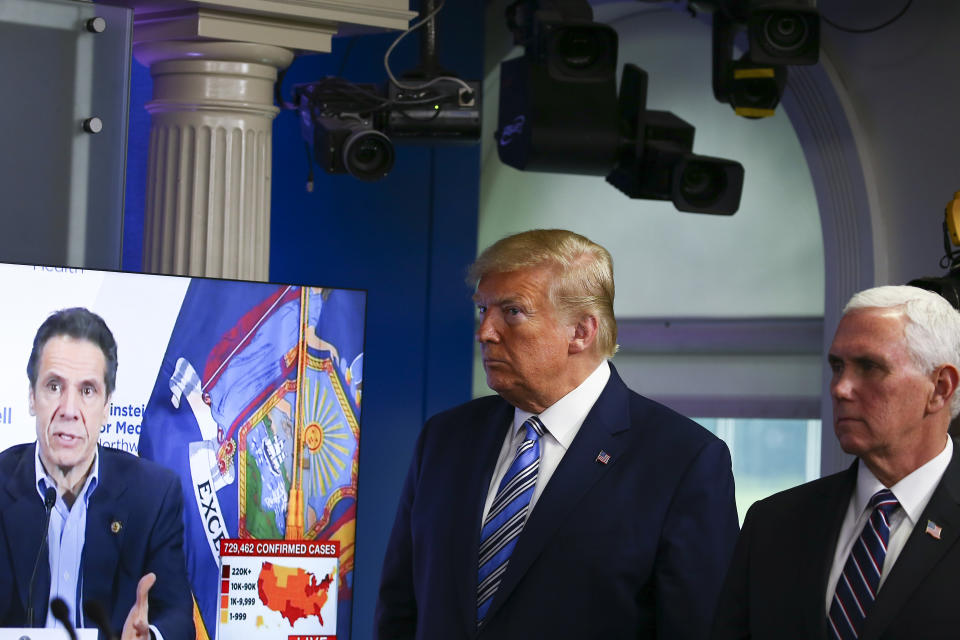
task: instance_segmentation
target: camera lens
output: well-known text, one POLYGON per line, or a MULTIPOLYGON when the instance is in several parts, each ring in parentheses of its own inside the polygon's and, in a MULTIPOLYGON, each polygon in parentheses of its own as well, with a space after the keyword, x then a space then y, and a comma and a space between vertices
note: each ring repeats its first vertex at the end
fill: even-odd
POLYGON ((563 30, 557 39, 556 52, 564 64, 571 69, 582 70, 595 64, 603 51, 605 43, 596 30, 591 28, 570 27, 563 30))
POLYGON ((359 179, 369 181, 379 180, 386 176, 392 168, 394 163, 394 152, 392 143, 388 137, 380 131, 368 130, 352 134, 345 143, 343 149, 343 160, 345 168, 350 174, 359 179))
POLYGON ((765 19, 763 29, 765 38, 768 46, 780 52, 790 53, 800 50, 806 46, 809 36, 809 32, 806 21, 803 16, 788 12, 772 12, 765 19))
POLYGON ((757 78, 740 81, 736 87, 734 99, 735 106, 755 108, 775 108, 779 101, 780 93, 774 78, 757 78))
POLYGON ((723 168, 717 165, 701 161, 693 161, 684 167, 680 180, 680 196, 694 206, 703 207, 711 205, 726 191, 727 185, 726 173, 723 168))

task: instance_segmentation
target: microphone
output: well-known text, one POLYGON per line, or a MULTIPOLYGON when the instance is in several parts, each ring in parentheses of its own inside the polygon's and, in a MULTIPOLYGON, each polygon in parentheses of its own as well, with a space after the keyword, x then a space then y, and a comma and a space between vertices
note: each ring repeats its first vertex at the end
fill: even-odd
POLYGON ((29 627, 34 627, 33 592, 39 563, 45 547, 47 543, 49 523, 52 509, 57 499, 57 490, 53 487, 47 487, 44 493, 44 504, 46 512, 43 529, 44 532, 42 541, 38 551, 29 584, 28 593, 27 622, 29 627))
POLYGON ((109 619, 103 607, 96 600, 86 600, 83 604, 83 612, 87 619, 91 620, 95 623, 103 637, 109 640, 115 640, 118 636, 114 634, 111 628, 109 619))
POLYGON ((50 611, 55 618, 66 628, 71 640, 77 640, 75 629, 70 618, 70 612, 65 602, 58 597, 50 601, 50 611))

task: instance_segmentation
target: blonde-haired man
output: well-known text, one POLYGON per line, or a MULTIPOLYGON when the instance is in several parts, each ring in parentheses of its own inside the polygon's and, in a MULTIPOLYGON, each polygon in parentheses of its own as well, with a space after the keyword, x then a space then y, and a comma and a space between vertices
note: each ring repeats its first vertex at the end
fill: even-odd
POLYGON ((469 402, 432 418, 422 431, 404 488, 384 565, 376 617, 376 638, 526 640, 530 638, 685 639, 705 638, 738 529, 729 454, 724 443, 691 421, 627 389, 608 360, 617 349, 612 262, 608 251, 580 235, 564 230, 534 230, 504 238, 483 252, 468 272, 480 318, 477 334, 488 384, 498 395, 469 402))

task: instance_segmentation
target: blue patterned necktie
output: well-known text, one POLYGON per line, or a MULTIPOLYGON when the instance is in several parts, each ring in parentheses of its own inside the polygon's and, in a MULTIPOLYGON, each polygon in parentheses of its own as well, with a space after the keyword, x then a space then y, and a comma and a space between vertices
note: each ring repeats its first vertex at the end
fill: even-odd
POLYGON ((890 534, 890 515, 900 504, 889 490, 883 489, 872 496, 868 506, 873 510, 859 537, 855 542, 838 581, 828 617, 828 626, 831 638, 837 640, 856 640, 876 598, 890 534))
POLYGON ((537 416, 532 416, 521 425, 525 431, 524 440, 518 445, 515 457, 500 484, 481 531, 479 553, 477 612, 478 625, 482 624, 508 563, 511 554, 527 518, 530 503, 536 483, 540 459, 540 438, 546 429, 537 416))

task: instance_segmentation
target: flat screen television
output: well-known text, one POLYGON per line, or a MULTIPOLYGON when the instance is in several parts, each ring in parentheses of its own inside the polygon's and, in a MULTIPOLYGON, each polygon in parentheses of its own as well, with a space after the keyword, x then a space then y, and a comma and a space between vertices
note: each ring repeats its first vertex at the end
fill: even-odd
POLYGON ((221 611, 221 574, 218 566, 220 538, 338 541, 339 565, 334 587, 320 615, 292 617, 266 608, 259 622, 277 638, 302 633, 350 638, 357 494, 359 432, 363 379, 365 292, 337 288, 206 279, 31 265, 0 264, 0 294, 6 312, 1 343, 0 450, 36 439, 35 419, 29 414, 26 366, 35 332, 50 312, 82 305, 103 317, 119 344, 117 382, 99 444, 155 460, 179 473, 184 491, 185 557, 200 621, 198 638, 214 638, 221 611))

